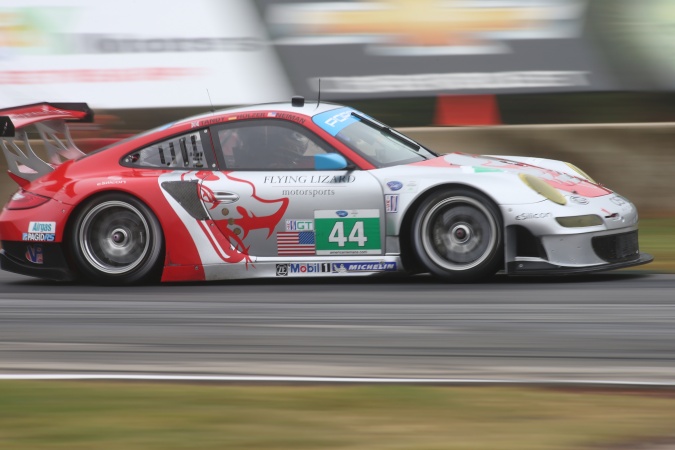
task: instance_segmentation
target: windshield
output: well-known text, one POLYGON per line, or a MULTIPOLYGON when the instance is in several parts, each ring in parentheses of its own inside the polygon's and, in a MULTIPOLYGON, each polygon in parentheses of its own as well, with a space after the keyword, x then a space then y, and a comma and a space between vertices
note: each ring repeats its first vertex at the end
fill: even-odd
POLYGON ((317 115, 312 119, 315 123, 334 136, 344 144, 377 167, 385 167, 422 161, 435 156, 434 154, 411 139, 364 114, 355 111, 350 108, 342 108, 317 115))

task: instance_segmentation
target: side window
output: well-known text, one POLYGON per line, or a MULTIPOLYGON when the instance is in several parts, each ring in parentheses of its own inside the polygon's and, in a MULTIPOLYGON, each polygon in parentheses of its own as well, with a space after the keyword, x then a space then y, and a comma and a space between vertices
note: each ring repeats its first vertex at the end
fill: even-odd
POLYGON ((141 149, 129 154, 123 159, 123 163, 135 167, 163 168, 174 169, 202 169, 208 167, 208 161, 205 160, 205 154, 203 142, 204 138, 203 132, 194 132, 166 140, 141 149))
POLYGON ((217 128, 217 141, 216 145, 220 144, 220 153, 226 169, 263 170, 271 169, 292 170, 311 170, 314 166, 314 155, 334 152, 329 146, 313 136, 308 135, 306 130, 297 125, 276 120, 261 120, 253 122, 245 122, 229 124, 217 128))

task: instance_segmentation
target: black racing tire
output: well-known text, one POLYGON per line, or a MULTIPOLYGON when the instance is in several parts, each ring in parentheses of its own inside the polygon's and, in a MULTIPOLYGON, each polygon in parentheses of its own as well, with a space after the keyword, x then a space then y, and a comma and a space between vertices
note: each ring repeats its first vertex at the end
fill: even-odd
POLYGON ((418 259, 430 273, 443 280, 455 282, 473 282, 492 276, 502 267, 504 258, 503 229, 503 221, 500 211, 494 203, 484 195, 472 190, 463 188, 449 188, 430 194, 420 205, 415 214, 411 228, 413 248, 418 259))
POLYGON ((159 280, 163 266, 164 250, 164 238, 159 222, 153 213, 143 202, 132 196, 121 193, 109 193, 93 198, 82 205, 77 211, 69 231, 70 250, 81 277, 85 280, 107 285, 116 284, 124 285, 155 282, 159 280))

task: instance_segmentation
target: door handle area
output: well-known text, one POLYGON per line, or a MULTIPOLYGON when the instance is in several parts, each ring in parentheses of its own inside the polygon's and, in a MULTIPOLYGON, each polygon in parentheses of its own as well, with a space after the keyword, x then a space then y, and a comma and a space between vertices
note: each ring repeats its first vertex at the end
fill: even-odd
POLYGON ((215 192, 214 195, 217 200, 224 203, 231 203, 235 202, 239 199, 239 195, 229 192, 215 192))

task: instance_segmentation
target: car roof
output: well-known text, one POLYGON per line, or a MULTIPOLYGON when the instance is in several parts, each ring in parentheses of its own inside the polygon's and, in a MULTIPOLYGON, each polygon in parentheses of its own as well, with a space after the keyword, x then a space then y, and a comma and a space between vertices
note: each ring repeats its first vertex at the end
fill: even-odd
POLYGON ((343 107, 342 105, 324 102, 318 103, 314 101, 306 102, 301 106, 294 106, 289 102, 283 102, 259 104, 241 106, 223 109, 201 114, 176 121, 172 126, 177 126, 192 122, 199 121, 203 119, 211 119, 222 116, 229 116, 233 114, 260 111, 273 111, 304 115, 311 117, 318 114, 331 110, 343 107))

